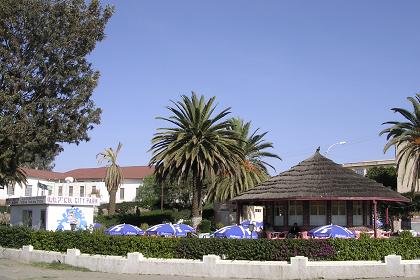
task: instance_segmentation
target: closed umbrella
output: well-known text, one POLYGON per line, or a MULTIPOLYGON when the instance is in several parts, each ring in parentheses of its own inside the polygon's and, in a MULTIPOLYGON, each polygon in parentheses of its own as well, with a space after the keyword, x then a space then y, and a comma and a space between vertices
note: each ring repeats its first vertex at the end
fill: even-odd
POLYGON ((140 235, 144 234, 144 231, 137 227, 129 224, 120 224, 111 227, 105 230, 104 233, 110 235, 140 235))
POLYGON ((308 232, 308 235, 313 237, 316 238, 353 238, 355 237, 355 233, 344 227, 336 225, 327 225, 318 227, 313 229, 308 232))
POLYGON ((248 229, 240 225, 234 225, 232 226, 227 226, 220 229, 215 232, 214 232, 213 236, 217 238, 242 239, 256 239, 258 238, 258 234, 254 231, 251 236, 251 231, 248 229))

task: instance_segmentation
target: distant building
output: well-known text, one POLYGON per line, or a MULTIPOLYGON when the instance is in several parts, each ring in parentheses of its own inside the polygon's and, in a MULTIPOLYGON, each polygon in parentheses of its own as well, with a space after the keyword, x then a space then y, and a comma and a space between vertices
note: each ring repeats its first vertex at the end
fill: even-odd
POLYGON ((396 161, 393 159, 390 159, 386 160, 376 160, 364 161, 352 163, 348 163, 342 164, 343 167, 351 169, 357 173, 358 174, 364 176, 366 176, 369 169, 375 167, 385 167, 383 168, 390 167, 396 167, 396 161))
MULTIPOLYGON (((5 199, 10 198, 40 196, 48 195, 53 196, 84 197, 90 197, 94 196, 99 198, 101 204, 109 202, 109 195, 103 179, 106 173, 106 167, 101 167, 97 168, 85 168, 77 169, 66 172, 57 172, 42 170, 29 169, 25 168, 24 170, 27 176, 27 184, 16 184, 13 186, 3 186, 0 190, 0 204, 5 204, 5 199)), ((116 198, 117 203, 128 201, 134 201, 136 197, 137 189, 143 185, 144 178, 152 174, 154 169, 147 166, 130 166, 126 167, 121 167, 123 174, 124 180, 117 193, 116 198)))

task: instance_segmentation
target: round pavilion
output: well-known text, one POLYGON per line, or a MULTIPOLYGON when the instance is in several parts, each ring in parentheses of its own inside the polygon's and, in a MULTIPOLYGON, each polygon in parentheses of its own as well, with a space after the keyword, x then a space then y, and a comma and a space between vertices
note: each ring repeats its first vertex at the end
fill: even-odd
POLYGON ((264 222, 279 231, 287 230, 290 226, 296 223, 305 230, 321 225, 330 224, 335 224, 350 227, 366 227, 373 228, 376 235, 376 223, 372 222, 377 219, 377 204, 381 202, 411 202, 407 198, 375 181, 349 170, 321 155, 318 149, 314 155, 288 170, 272 178, 232 199, 237 204, 237 223, 241 221, 243 205, 264 205, 264 222))

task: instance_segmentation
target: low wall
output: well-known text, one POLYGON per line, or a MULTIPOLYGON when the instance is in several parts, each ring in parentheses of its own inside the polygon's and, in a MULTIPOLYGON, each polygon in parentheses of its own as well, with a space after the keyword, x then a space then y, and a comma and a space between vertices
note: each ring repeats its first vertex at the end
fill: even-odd
POLYGON ((198 260, 145 258, 139 253, 128 253, 127 257, 80 254, 79 249, 69 249, 64 253, 35 250, 29 245, 19 249, 0 248, 0 258, 6 258, 19 261, 30 262, 44 262, 48 263, 59 262, 73 266, 82 267, 95 271, 114 273, 191 276, 200 277, 272 279, 312 279, 316 278, 335 279, 398 277, 413 277, 420 276, 420 260, 412 260, 408 261, 402 260, 400 256, 390 255, 385 257, 385 262, 375 261, 351 261, 309 262, 308 258, 299 256, 291 258, 290 263, 270 261, 265 262, 253 261, 241 261, 221 260, 219 256, 211 255, 204 256, 202 261, 198 260))

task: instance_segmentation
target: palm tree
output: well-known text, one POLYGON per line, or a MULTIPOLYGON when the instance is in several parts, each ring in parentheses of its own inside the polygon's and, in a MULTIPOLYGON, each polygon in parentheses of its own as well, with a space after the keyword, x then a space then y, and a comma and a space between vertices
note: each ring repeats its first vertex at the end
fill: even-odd
POLYGON ((158 128, 158 132, 153 137, 151 150, 153 154, 149 164, 154 165, 156 178, 161 181, 168 178, 179 182, 187 180, 190 174, 192 178, 192 221, 195 226, 201 222, 202 199, 202 192, 205 179, 213 180, 218 176, 230 176, 234 174, 238 163, 244 160, 242 150, 237 144, 236 135, 233 130, 229 130, 230 122, 223 119, 229 114, 230 107, 217 114, 213 114, 216 108, 214 104, 215 96, 207 100, 203 96, 198 97, 193 91, 191 97, 183 95, 181 101, 173 102, 174 107, 166 107, 172 114, 169 118, 157 117, 169 123, 174 127, 164 128, 158 128))
POLYGON ((391 124, 392 126, 380 132, 380 135, 387 134, 387 139, 388 141, 384 148, 385 153, 391 146, 395 145, 397 148, 397 168, 400 168, 402 164, 405 170, 404 177, 409 182, 411 182, 411 187, 413 194, 416 190, 418 191, 420 163, 420 93, 415 96, 406 98, 412 103, 414 112, 412 113, 405 109, 399 108, 393 108, 392 110, 399 113, 408 120, 405 122, 391 121, 383 124, 391 124), (410 162, 414 163, 410 166, 410 162))
POLYGON ((264 141, 267 132, 259 134, 257 129, 251 133, 251 122, 244 123, 242 119, 236 118, 232 118, 228 129, 236 133, 238 140, 238 144, 244 152, 245 160, 240 163, 238 167, 239 172, 234 176, 220 180, 209 189, 208 199, 212 201, 225 201, 230 199, 266 180, 269 178, 268 167, 275 168, 264 160, 267 158, 273 158, 282 159, 277 155, 265 150, 269 148, 273 148, 273 143, 264 141))
POLYGON ((122 147, 122 143, 119 143, 117 148, 115 151, 111 148, 107 148, 102 152, 97 155, 98 162, 106 161, 107 165, 106 174, 104 180, 108 192, 110 197, 108 209, 108 214, 112 216, 115 212, 116 194, 120 185, 122 184, 123 180, 123 174, 121 168, 118 166, 117 161, 118 155, 122 147))

